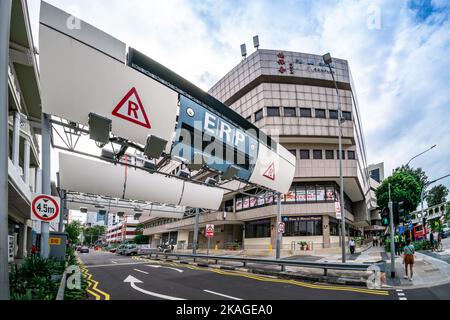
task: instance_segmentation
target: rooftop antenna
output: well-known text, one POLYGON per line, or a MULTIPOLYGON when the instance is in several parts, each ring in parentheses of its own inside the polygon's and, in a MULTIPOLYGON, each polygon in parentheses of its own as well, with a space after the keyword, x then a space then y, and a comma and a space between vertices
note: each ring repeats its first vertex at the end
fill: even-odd
POLYGON ((244 59, 246 58, 247 54, 246 46, 245 43, 243 45, 242 43, 240 47, 241 49, 241 55, 243 58, 244 59))
POLYGON ((259 42, 259 36, 257 35, 256 34, 253 38, 253 43, 255 49, 256 47, 257 51, 260 45, 259 42))

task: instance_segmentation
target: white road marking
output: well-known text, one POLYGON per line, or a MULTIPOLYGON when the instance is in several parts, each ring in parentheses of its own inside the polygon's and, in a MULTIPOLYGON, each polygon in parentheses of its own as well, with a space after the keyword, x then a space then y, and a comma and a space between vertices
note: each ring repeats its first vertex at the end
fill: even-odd
POLYGON ((90 268, 101 267, 115 266, 130 265, 134 265, 143 264, 147 262, 133 262, 131 263, 117 263, 111 264, 95 265, 88 265, 86 266, 90 268))
POLYGON ((407 300, 407 298, 405 297, 400 297, 399 300, 407 300))
POLYGON ((401 289, 396 289, 397 292, 403 292, 403 290, 401 289))
POLYGON ((146 265, 147 267, 160 268, 162 267, 163 268, 171 269, 180 273, 184 272, 183 271, 183 270, 176 268, 163 266, 157 265, 146 265))
POLYGON ((132 269, 134 270, 145 274, 150 274, 148 272, 137 269, 132 269))
POLYGON ((145 290, 136 286, 136 283, 143 283, 143 282, 134 277, 130 275, 123 281, 130 283, 131 287, 136 290, 142 293, 159 298, 163 299, 172 300, 187 300, 185 299, 176 297, 160 294, 153 292, 145 290))
POLYGON ((112 263, 117 264, 118 262, 111 260, 112 263))
POLYGON ((231 296, 216 292, 208 290, 204 289, 206 290, 203 290, 203 291, 216 295, 220 296, 234 300, 243 300, 243 299, 231 296))

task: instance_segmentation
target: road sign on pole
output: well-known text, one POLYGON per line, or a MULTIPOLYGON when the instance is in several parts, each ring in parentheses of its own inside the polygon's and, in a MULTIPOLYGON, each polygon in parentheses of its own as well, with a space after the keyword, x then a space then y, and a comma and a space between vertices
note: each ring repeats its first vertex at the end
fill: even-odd
POLYGON ((335 202, 335 207, 336 219, 340 219, 339 220, 341 219, 341 215, 340 202, 338 201, 335 202))
POLYGON ((214 237, 214 225, 212 224, 207 224, 206 227, 205 232, 205 236, 208 238, 214 237))
POLYGON ((284 222, 280 222, 278 225, 278 233, 284 234, 285 232, 285 226, 284 222))
POLYGON ((47 195, 43 194, 35 194, 32 201, 31 208, 31 216, 32 220, 35 220, 45 222, 58 222, 60 218, 60 198, 47 195))

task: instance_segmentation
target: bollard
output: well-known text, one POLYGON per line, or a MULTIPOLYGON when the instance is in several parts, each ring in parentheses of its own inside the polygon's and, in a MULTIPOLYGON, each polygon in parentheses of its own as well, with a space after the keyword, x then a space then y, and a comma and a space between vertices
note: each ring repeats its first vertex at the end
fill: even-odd
POLYGON ((269 250, 271 253, 273 249, 272 244, 269 244, 269 250))

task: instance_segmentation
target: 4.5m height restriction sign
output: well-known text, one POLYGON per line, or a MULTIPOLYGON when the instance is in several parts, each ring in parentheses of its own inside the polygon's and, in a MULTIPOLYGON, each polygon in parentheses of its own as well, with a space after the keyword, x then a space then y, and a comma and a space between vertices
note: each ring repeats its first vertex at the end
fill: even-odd
POLYGON ((59 222, 60 214, 60 198, 48 195, 42 194, 35 194, 32 201, 31 206, 31 216, 32 220, 47 222, 59 222))

